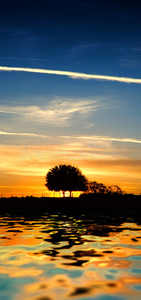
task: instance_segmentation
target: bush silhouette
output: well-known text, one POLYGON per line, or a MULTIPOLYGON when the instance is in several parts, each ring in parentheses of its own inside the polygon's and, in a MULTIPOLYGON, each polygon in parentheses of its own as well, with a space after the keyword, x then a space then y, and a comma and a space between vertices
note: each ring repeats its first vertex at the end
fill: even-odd
POLYGON ((87 189, 87 184, 88 182, 86 178, 79 169, 70 165, 58 165, 60 166, 56 166, 49 170, 49 171, 46 176, 46 182, 45 186, 50 190, 53 191, 62 191, 63 193, 64 198, 65 196, 65 192, 68 191, 70 192, 70 198, 72 194, 72 191, 86 191, 87 189))
POLYGON ((108 186, 108 187, 101 183, 98 183, 95 181, 91 182, 89 182, 88 185, 88 192, 96 194, 115 194, 120 195, 124 194, 124 193, 119 186, 115 185, 108 186))

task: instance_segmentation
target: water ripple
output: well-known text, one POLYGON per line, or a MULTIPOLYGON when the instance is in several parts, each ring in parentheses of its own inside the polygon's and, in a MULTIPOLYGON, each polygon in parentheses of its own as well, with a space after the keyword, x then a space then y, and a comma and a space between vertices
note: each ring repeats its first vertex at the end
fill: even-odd
POLYGON ((25 212, 14 214, 10 213, 0 215, 0 275, 0 299, 13 300, 51 300, 82 299, 113 300, 132 299, 139 300, 141 297, 141 226, 140 217, 137 213, 130 217, 123 214, 119 217, 119 215, 113 213, 108 215, 100 213, 82 215, 60 214, 38 213, 30 215, 25 212))

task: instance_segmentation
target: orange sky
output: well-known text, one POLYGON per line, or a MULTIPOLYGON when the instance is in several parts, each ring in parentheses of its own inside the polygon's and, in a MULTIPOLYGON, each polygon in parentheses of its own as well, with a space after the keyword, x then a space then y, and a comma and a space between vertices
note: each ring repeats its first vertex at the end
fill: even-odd
MULTIPOLYGON (((21 197, 22 195, 26 196, 27 195, 42 196, 43 193, 45 196, 52 195, 53 197, 53 192, 49 193, 45 187, 45 176, 49 169, 59 164, 70 164, 81 169, 82 173, 90 180, 104 183, 106 185, 111 185, 115 184, 120 186, 125 192, 139 194, 141 193, 141 160, 126 157, 120 153, 116 154, 114 151, 101 148, 94 149, 85 147, 81 148, 78 144, 73 143, 64 145, 63 147, 58 145, 42 146, 31 146, 27 148, 20 146, 1 146, 0 149, 1 162, 0 181, 0 194, 8 197, 12 195, 21 197)), ((78 197, 79 193, 76 194, 78 197)))

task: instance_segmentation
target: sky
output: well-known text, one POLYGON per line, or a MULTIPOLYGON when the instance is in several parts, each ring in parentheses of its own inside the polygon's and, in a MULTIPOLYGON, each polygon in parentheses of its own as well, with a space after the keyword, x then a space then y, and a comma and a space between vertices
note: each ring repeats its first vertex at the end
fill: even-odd
POLYGON ((0 123, 0 195, 6 196, 49 195, 45 186, 45 176, 49 169, 59 164, 70 164, 79 168, 86 177, 92 181, 102 182, 106 185, 119 185, 126 193, 141 194, 141 120, 140 116, 141 110, 141 103, 140 99, 141 91, 141 2, 136 0, 66 0, 0 0, 0 123))

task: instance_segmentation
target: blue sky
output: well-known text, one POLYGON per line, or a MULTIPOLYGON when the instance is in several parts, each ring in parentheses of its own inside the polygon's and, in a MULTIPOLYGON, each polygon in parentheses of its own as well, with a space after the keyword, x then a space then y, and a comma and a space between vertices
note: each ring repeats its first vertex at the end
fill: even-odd
MULTIPOLYGON (((3 155, 4 148, 8 150, 5 162, 10 154, 10 149, 15 149, 15 162, 18 168, 13 171, 8 171, 6 163, 1 166, 1 177, 21 175, 21 181, 18 186, 22 185, 24 175, 18 171, 23 166, 19 161, 19 151, 24 151, 25 147, 35 152, 35 165, 28 153, 28 164, 25 160, 23 165, 27 164, 26 175, 29 174, 29 155, 34 174, 42 176, 55 163, 73 163, 82 169, 93 180, 100 180, 106 183, 118 183, 127 191, 131 185, 131 191, 140 192, 140 175, 135 166, 141 166, 141 138, 140 134, 141 122, 140 116, 141 106, 140 98, 141 90, 141 85, 137 83, 128 83, 108 80, 78 79, 52 74, 33 73, 14 71, 4 71, 0 70, 0 114, 1 150, 3 155), (56 154, 54 160, 45 160, 44 151, 52 153, 64 153, 68 148, 65 161, 62 154, 57 158, 56 154), (46 170, 42 166, 39 158, 38 151, 42 151, 46 170), (76 153, 86 152, 84 156, 75 161, 76 153), (118 163, 124 166, 120 175, 117 167, 118 163), (116 164, 109 170, 111 157, 116 164), (102 169, 102 162, 106 159, 107 166, 102 169), (91 159, 91 169, 87 156, 92 154, 91 159), (129 172, 133 174, 133 178, 127 179, 129 172), (112 175, 113 168, 117 173, 112 175), (96 172, 92 163, 96 164, 96 172), (99 176, 98 164, 101 171, 99 176), (130 142, 124 140, 130 138, 130 142), (127 172, 127 166, 131 168, 127 172)), ((118 77, 141 79, 141 17, 141 1, 124 0, 120 1, 80 0, 76 1, 38 0, 30 1, 22 0, 14 1, 0 0, 1 13, 0 24, 0 66, 23 68, 55 70, 118 77)), ((6 191, 4 178, 1 191, 6 191)), ((10 163, 12 170, 14 164, 10 163)))

